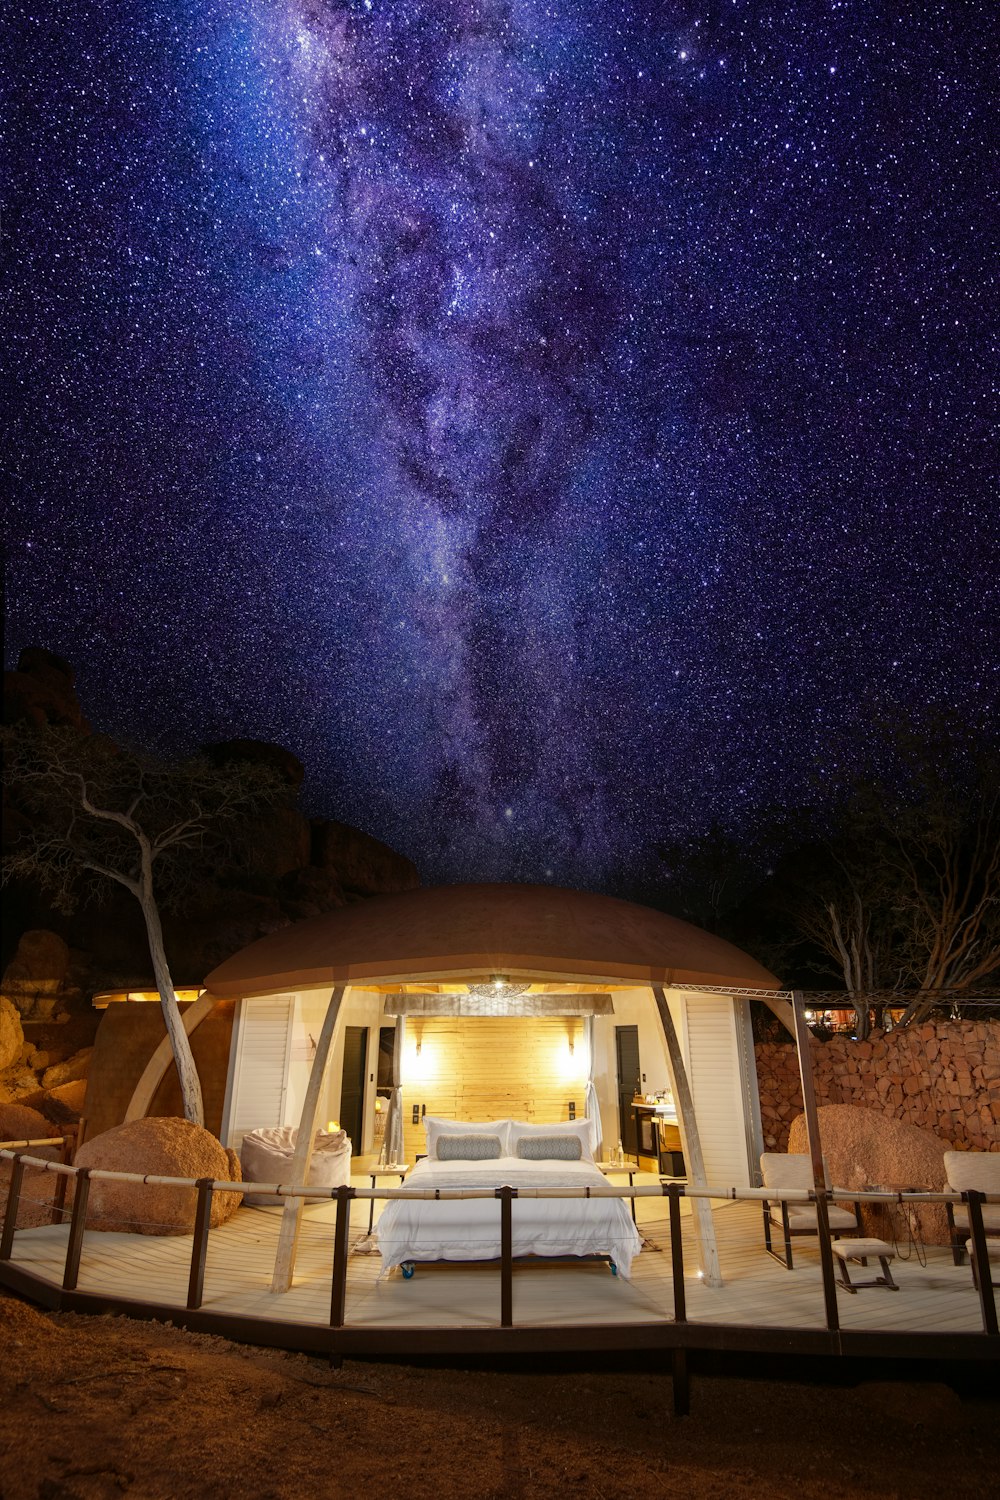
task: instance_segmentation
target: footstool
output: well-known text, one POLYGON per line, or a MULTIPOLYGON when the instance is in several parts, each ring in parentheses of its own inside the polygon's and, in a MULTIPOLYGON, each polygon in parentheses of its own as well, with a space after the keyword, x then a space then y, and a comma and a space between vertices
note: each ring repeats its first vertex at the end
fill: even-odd
POLYGON ((853 1294, 861 1287, 882 1286, 893 1291, 900 1290, 893 1279, 889 1265, 895 1254, 893 1246, 882 1240, 873 1238, 835 1239, 830 1246, 840 1262, 839 1282, 845 1289, 853 1294), (869 1258, 879 1259, 883 1275, 870 1280, 852 1283, 848 1270, 848 1260, 865 1264, 869 1258))

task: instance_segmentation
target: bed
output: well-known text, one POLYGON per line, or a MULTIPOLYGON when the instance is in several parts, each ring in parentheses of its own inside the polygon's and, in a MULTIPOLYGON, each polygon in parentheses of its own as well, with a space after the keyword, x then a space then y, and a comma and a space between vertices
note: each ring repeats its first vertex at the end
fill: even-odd
MULTIPOLYGON (((558 1126, 534 1126, 515 1121, 496 1121, 477 1125, 427 1118, 428 1154, 407 1176, 407 1191, 434 1189, 554 1188, 589 1187, 603 1193, 608 1185, 589 1152, 589 1122, 558 1126)), ((441 1200, 397 1198, 387 1203, 376 1228, 383 1276, 398 1266, 408 1278, 418 1262, 495 1260, 501 1257, 500 1204, 495 1198, 441 1200)), ((632 1261, 642 1245, 625 1199, 602 1196, 564 1198, 517 1198, 512 1205, 513 1257, 580 1258, 607 1258, 614 1273, 629 1278, 632 1261)))

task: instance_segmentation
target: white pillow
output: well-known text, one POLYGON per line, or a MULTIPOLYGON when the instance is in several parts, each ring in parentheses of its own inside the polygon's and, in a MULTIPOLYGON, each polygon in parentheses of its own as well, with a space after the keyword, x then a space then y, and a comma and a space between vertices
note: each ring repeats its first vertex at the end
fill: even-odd
POLYGON ((472 1123, 439 1117, 425 1116, 422 1121, 426 1134, 427 1155, 432 1158, 437 1158, 437 1139, 442 1133, 455 1134, 491 1134, 499 1137, 501 1146, 501 1155, 506 1156, 510 1155, 509 1131, 512 1122, 508 1119, 472 1123))
POLYGON ((509 1146, 510 1154, 517 1155, 517 1141, 533 1136, 538 1137, 568 1136, 579 1139, 581 1146, 581 1159, 593 1162, 593 1149, 594 1129, 593 1124, 587 1117, 583 1119, 555 1124, 530 1124, 518 1121, 510 1121, 509 1146))

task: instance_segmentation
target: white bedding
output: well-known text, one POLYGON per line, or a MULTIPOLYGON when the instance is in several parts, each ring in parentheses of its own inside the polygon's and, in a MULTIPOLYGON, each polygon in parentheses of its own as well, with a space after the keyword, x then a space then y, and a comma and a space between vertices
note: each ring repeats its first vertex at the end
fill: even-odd
MULTIPOLYGON (((382 1275, 405 1261, 500 1259, 500 1200, 486 1198, 445 1200, 397 1199, 388 1202, 377 1224, 378 1247, 383 1259, 382 1275)), ((512 1204, 513 1256, 610 1256, 624 1277, 629 1277, 632 1259, 642 1246, 625 1199, 604 1197, 574 1198, 515 1198, 512 1204)), ((407 1189, 524 1187, 607 1187, 605 1178, 592 1163, 581 1161, 528 1161, 510 1156, 478 1162, 425 1159, 407 1176, 407 1189)))

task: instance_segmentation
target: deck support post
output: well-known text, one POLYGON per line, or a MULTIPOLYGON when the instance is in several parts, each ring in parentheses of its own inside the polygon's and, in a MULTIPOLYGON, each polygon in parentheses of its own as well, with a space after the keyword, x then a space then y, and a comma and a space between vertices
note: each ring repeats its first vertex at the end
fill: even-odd
POLYGON ((209 1232, 211 1221, 213 1178, 197 1179, 197 1198, 192 1247, 192 1252, 187 1299, 187 1307, 193 1310, 202 1307, 209 1232))
MULTIPOLYGON (((665 1040, 668 1071, 677 1112, 682 1148, 691 1184, 700 1187, 708 1186, 691 1090, 677 1034, 662 985, 653 984, 652 990, 665 1040)), ((705 1285, 718 1288, 723 1285, 710 1203, 708 1199, 691 1197, 693 1223, 705 1285)))
POLYGON ((19 1155, 13 1163, 2 1234, 0 1238, 0 1260, 9 1260, 12 1254, 13 1240, 19 1208, 19 1203, 25 1168, 23 1158, 19 1155))
POLYGON ((500 1201, 501 1216, 501 1327, 508 1328, 513 1327, 513 1289, 512 1285, 513 1269, 512 1208, 512 1200, 517 1191, 509 1186, 502 1186, 495 1191, 500 1201))
POLYGON ((73 1202, 66 1254, 63 1282, 63 1289, 70 1292, 77 1288, 90 1188, 90 1169, 85 1167, 77 1169, 73 1202))
MULTIPOLYGON (((296 1186, 305 1185, 312 1156, 321 1093, 328 1067, 334 1037, 347 986, 339 985, 333 988, 319 1037, 304 1100, 291 1167, 291 1183, 296 1186)), ((288 1291, 292 1283, 295 1258, 303 1205, 302 1197, 285 1198, 271 1287, 272 1292, 281 1293, 288 1291)))
POLYGON ((690 1385, 687 1347, 677 1346, 672 1352, 673 1407, 675 1416, 682 1417, 690 1414, 690 1385))
MULTIPOLYGON (((825 1167, 820 1136, 811 1058, 811 1034, 805 1019, 804 998, 800 991, 793 993, 792 1004, 802 1092, 808 1151, 811 1161, 816 1198, 817 1227, 825 1303, 827 1328, 833 1333, 839 1330, 839 1314, 830 1231, 825 1167)), ((790 1256, 790 1243, 786 1232, 786 1255, 790 1256)))

